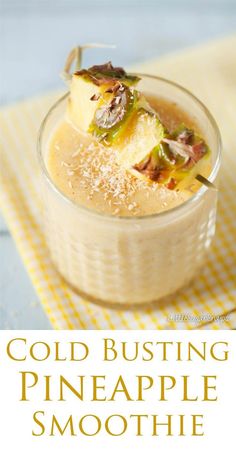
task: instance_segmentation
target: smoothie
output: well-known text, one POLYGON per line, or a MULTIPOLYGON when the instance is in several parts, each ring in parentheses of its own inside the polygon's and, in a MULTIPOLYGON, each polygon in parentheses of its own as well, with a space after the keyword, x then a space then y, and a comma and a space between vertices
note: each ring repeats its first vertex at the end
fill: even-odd
MULTIPOLYGON (((155 147, 160 151, 159 143, 164 145, 153 163, 153 148, 146 156, 139 143, 132 145, 136 137, 132 120, 126 128, 129 137, 122 138, 116 122, 115 135, 108 132, 101 135, 97 128, 88 133, 84 126, 82 110, 78 116, 68 114, 68 106, 71 113, 72 93, 60 100, 49 113, 44 123, 40 138, 39 148, 43 178, 43 189, 45 234, 53 262, 61 274, 77 291, 90 300, 129 306, 142 303, 149 303, 172 294, 185 285, 197 275, 199 269, 204 262, 214 234, 217 190, 201 184, 196 178, 197 173, 217 184, 220 139, 214 120, 200 102, 179 86, 159 78, 143 76, 140 82, 140 91, 150 107, 152 119, 157 113, 158 123, 164 130, 155 147), (184 122, 184 127, 176 134, 176 129, 184 122), (129 148, 127 159, 123 152, 124 148, 129 148), (192 152, 197 147, 197 159, 192 152)), ((152 132, 153 122, 150 122, 149 143, 153 137, 152 132)), ((112 118, 106 115, 105 125, 112 118)))

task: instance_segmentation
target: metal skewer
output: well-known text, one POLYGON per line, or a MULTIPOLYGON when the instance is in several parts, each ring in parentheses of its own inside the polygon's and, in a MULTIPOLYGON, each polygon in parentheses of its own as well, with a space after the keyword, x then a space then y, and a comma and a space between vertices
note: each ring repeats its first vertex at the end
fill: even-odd
POLYGON ((197 174, 195 178, 202 184, 206 186, 208 188, 212 189, 216 191, 218 190, 216 186, 206 178, 200 174, 197 174))

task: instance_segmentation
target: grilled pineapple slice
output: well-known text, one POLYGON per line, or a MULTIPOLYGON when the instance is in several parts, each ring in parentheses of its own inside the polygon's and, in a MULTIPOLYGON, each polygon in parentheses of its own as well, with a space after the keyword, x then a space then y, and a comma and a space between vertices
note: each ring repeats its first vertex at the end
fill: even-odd
POLYGON ((70 89, 70 96, 68 100, 67 110, 66 114, 67 118, 75 127, 84 132, 88 132, 89 127, 93 119, 95 112, 97 108, 97 101, 91 100, 100 96, 100 87, 92 83, 87 81, 82 77, 74 74, 72 78, 70 89))
POLYGON ((106 64, 92 67, 86 70, 81 70, 73 74, 70 87, 70 95, 67 108, 67 118, 75 127, 84 132, 93 132, 95 127, 91 126, 93 124, 106 129, 99 135, 103 134, 120 120, 123 119, 123 114, 128 108, 125 100, 131 90, 127 87, 134 86, 139 80, 138 76, 128 75, 121 67, 113 67, 111 63, 106 64), (112 112, 106 121, 105 108, 109 109, 111 105, 112 112), (119 103, 112 103, 112 99, 122 102, 123 111, 120 111, 119 103), (102 113, 104 108, 104 115, 102 113))
POLYGON ((155 114, 142 108, 136 111, 130 121, 127 133, 120 139, 114 143, 114 147, 117 151, 117 162, 137 177, 139 172, 135 170, 135 166, 145 160, 151 155, 152 151, 160 142, 164 136, 165 131, 163 126, 155 114))

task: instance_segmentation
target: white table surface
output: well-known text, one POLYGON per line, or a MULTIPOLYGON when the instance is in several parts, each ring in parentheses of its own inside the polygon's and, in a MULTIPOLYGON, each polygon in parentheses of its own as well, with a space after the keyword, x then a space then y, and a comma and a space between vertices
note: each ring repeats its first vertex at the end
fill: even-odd
MULTIPOLYGON (((99 50, 88 52, 85 58, 85 65, 112 59, 114 64, 128 65, 184 48, 217 37, 236 32, 236 0, 168 0, 164 1, 154 0, 116 0, 116 2, 105 0, 66 0, 56 1, 14 0, 0 0, 0 101, 2 106, 60 86, 61 82, 58 76, 68 50, 77 43, 94 42, 117 43, 117 50, 99 50)), ((50 325, 31 284, 3 218, 0 213, 0 329, 50 329, 50 325)))

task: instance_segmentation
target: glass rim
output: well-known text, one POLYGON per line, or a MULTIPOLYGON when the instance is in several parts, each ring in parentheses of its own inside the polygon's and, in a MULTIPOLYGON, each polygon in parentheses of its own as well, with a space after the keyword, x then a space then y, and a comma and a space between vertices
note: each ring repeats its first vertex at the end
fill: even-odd
MULTIPOLYGON (((51 188, 68 204, 79 210, 94 216, 117 222, 126 220, 130 222, 162 218, 170 216, 177 213, 182 210, 183 211, 198 201, 207 192, 209 188, 203 185, 189 198, 182 203, 172 208, 162 212, 140 216, 116 216, 100 212, 79 204, 72 199, 71 199, 58 188, 52 179, 46 166, 42 152, 42 136, 48 119, 57 107, 69 96, 69 92, 66 92, 63 96, 58 99, 49 109, 40 126, 37 137, 37 153, 39 164, 44 175, 51 188)), ((220 168, 222 148, 222 144, 220 132, 217 124, 214 118, 206 106, 193 94, 189 90, 175 82, 174 82, 163 77, 159 77, 154 75, 135 73, 130 73, 141 78, 148 78, 166 83, 178 89, 195 101, 206 115, 211 124, 217 139, 216 159, 212 168, 211 172, 207 178, 210 182, 214 182, 220 168)))

